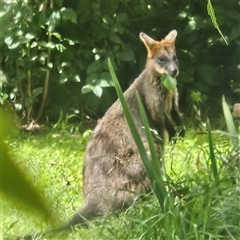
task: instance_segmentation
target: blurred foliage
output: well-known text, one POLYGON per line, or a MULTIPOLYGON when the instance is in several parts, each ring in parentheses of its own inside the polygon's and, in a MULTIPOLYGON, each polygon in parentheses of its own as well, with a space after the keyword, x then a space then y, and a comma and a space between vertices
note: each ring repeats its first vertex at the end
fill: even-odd
POLYGON ((0 97, 1 105, 11 101, 12 107, 20 118, 23 124, 30 123, 34 120, 37 121, 55 123, 59 118, 59 112, 73 116, 70 120, 77 121, 87 115, 93 118, 100 118, 117 97, 112 85, 112 81, 106 61, 110 57, 119 79, 122 88, 126 89, 133 80, 137 77, 144 67, 146 52, 138 36, 139 32, 143 31, 156 39, 161 39, 172 29, 177 29, 178 35, 176 44, 180 67, 180 74, 178 78, 178 86, 180 94, 180 104, 186 115, 197 118, 201 115, 217 118, 221 113, 221 95, 225 95, 231 107, 239 97, 239 47, 240 43, 239 18, 239 1, 212 1, 216 19, 208 17, 207 1, 161 1, 151 0, 133 1, 127 0, 105 1, 29 0, 3 0, 0 12, 1 22, 0 45, 3 53, 0 57, 2 67, 0 85, 1 90, 0 97), (217 23, 229 45, 226 45, 222 37, 214 27, 212 19, 217 23))
POLYGON ((45 219, 49 217, 52 221, 56 221, 52 214, 52 212, 46 199, 41 195, 36 187, 34 187, 32 180, 28 179, 26 172, 24 172, 14 158, 10 153, 8 144, 6 142, 10 134, 14 133, 13 123, 11 120, 11 116, 7 112, 0 108, 0 180, 0 191, 14 199, 23 206, 27 206, 29 211, 30 209, 34 209, 38 216, 40 216, 45 219))

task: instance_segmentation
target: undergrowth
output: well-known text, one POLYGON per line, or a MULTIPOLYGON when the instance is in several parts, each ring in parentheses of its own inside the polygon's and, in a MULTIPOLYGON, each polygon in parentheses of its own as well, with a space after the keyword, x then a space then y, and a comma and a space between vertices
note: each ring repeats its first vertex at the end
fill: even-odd
MULTIPOLYGON (((212 173, 207 134, 197 134, 190 130, 184 139, 180 139, 176 144, 168 144, 165 150, 164 159, 168 176, 166 183, 168 191, 168 196, 166 200, 173 199, 167 212, 163 213, 154 194, 143 195, 138 197, 131 207, 120 213, 110 215, 92 222, 88 228, 76 228, 72 232, 57 236, 53 239, 82 239, 86 240, 125 239, 159 239, 163 240, 180 239, 200 239, 239 239, 240 233, 240 200, 239 167, 237 161, 233 156, 234 149, 228 137, 220 134, 213 134, 213 144, 218 170, 219 184, 216 185, 212 173)), ((81 188, 83 160, 86 145, 91 132, 87 132, 82 135, 54 134, 24 136, 8 142, 16 159, 38 188, 48 199, 52 210, 62 223, 67 221, 76 210, 82 205, 82 192, 81 188)), ((3 195, 1 205, 1 227, 2 238, 12 235, 19 236, 30 233, 40 232, 53 227, 49 225, 48 218, 44 223, 34 212, 25 211, 25 207, 3 195)))

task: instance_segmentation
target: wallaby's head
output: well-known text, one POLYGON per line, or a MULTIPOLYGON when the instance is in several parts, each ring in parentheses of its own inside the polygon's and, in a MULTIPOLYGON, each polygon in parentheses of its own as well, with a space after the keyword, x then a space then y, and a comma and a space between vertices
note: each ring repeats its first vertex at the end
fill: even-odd
POLYGON ((174 45, 177 34, 177 30, 172 30, 163 40, 159 41, 157 41, 153 39, 146 34, 142 32, 139 34, 141 40, 144 44, 146 48, 148 53, 146 66, 147 70, 151 71, 153 75, 160 76, 163 74, 166 74, 175 77, 177 76, 179 72, 178 67, 178 63, 174 45))

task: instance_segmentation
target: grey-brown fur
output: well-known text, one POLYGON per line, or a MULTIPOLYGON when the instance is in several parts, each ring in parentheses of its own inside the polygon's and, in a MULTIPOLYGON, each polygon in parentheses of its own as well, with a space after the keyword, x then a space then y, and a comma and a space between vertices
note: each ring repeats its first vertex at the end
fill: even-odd
MULTIPOLYGON (((83 179, 83 185, 84 201, 82 206, 69 223, 72 226, 86 221, 99 216, 103 216, 112 212, 118 211, 132 203, 136 194, 149 192, 151 189, 150 182, 128 126, 119 100, 117 100, 108 110, 96 127, 90 140, 87 146, 84 162, 83 179)), ((181 124, 181 121, 178 109, 178 92, 176 87, 173 91, 168 91, 161 83, 160 78, 163 73, 176 76, 178 73, 178 66, 175 57, 175 51, 174 44, 177 33, 173 29, 162 42, 156 42, 145 34, 141 32, 140 37, 148 51, 148 55, 146 67, 141 74, 126 91, 124 95, 134 118, 135 123, 147 149, 147 143, 144 130, 142 126, 141 119, 136 98, 136 91, 139 93, 149 120, 150 127, 156 130, 162 140, 155 138, 155 145, 160 158, 160 150, 163 146, 165 139, 165 130, 173 131, 175 125, 181 124), (167 59, 166 64, 162 66, 158 63, 158 59, 164 55, 167 59), (154 46, 160 45, 160 48, 154 52, 154 46)))

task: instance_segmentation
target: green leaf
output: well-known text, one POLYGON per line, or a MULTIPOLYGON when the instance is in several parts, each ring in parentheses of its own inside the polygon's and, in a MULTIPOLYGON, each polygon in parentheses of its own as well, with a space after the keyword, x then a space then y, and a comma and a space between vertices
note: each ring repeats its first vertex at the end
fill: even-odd
POLYGON ((100 98, 102 94, 103 90, 99 85, 97 85, 93 87, 93 91, 96 96, 100 98))
POLYGON ((55 48, 55 44, 52 42, 47 42, 45 46, 47 48, 54 49, 55 48))
POLYGON ((134 60, 134 54, 132 50, 128 50, 129 51, 122 52, 120 51, 117 53, 117 57, 120 61, 124 61, 129 62, 134 60))
POLYGON ((208 0, 207 6, 207 10, 208 14, 211 18, 212 22, 214 26, 218 31, 219 33, 222 37, 226 44, 228 45, 228 43, 226 39, 223 35, 217 23, 217 21, 213 7, 211 3, 211 0, 208 0))
POLYGON ((40 11, 39 15, 38 24, 40 26, 45 25, 46 19, 46 11, 40 11))
POLYGON ((60 75, 60 81, 59 79, 60 84, 62 84, 68 81, 68 74, 64 73, 60 75))
POLYGON ((24 102, 25 107, 27 107, 31 106, 31 103, 32 105, 34 101, 32 100, 35 100, 31 97, 25 97, 24 102))
POLYGON ((240 35, 239 26, 237 25, 234 27, 233 27, 229 35, 230 39, 233 40, 237 39, 240 35))
POLYGON ((60 33, 56 32, 54 32, 53 31, 52 36, 54 36, 61 41, 62 41, 62 37, 60 33))
POLYGON ((202 93, 208 93, 209 89, 210 91, 210 86, 204 82, 198 81, 200 82, 194 82, 194 87, 199 91, 202 93))
POLYGON ((73 79, 74 82, 81 82, 81 80, 79 76, 80 75, 75 75, 73 79))
POLYGON ((20 44, 20 42, 16 42, 14 43, 7 48, 11 49, 16 49, 20 44))
POLYGON ((55 2, 57 6, 61 7, 63 4, 63 0, 57 0, 53 1, 55 2))
POLYGON ((63 7, 64 8, 60 8, 62 9, 60 10, 63 21, 65 21, 69 20, 74 23, 77 23, 77 16, 76 12, 72 9, 71 8, 67 8, 63 7))
POLYGON ((36 36, 32 33, 27 33, 25 36, 26 39, 30 40, 34 38, 36 36))
POLYGON ((95 61, 93 62, 92 62, 89 66, 87 70, 87 74, 89 74, 93 72, 95 72, 101 68, 102 64, 100 61, 95 61))
POLYGON ((62 53, 62 51, 63 53, 65 49, 66 51, 66 47, 64 45, 60 44, 55 44, 56 49, 62 53))
POLYGON ((104 79, 100 79, 96 81, 95 84, 96 85, 100 86, 101 87, 112 87, 113 86, 113 82, 112 81, 108 81, 104 79))
POLYGON ((240 83, 233 80, 230 81, 230 86, 231 90, 235 93, 240 94, 240 83))
POLYGON ((201 96, 201 92, 197 91, 192 91, 191 94, 191 98, 193 102, 201 102, 202 101, 201 96))
POLYGON ((35 97, 42 93, 43 91, 43 87, 37 87, 39 88, 35 88, 32 92, 32 96, 35 97))
POLYGON ((14 106, 16 111, 18 111, 22 110, 22 104, 19 103, 15 103, 14 106))
POLYGON ((234 121, 233 120, 232 115, 228 106, 225 100, 224 94, 222 97, 222 103, 223 111, 227 126, 228 132, 232 134, 237 134, 235 127, 234 121))
POLYGON ((2 92, 1 86, 0 88, 0 104, 3 105, 8 98, 8 94, 2 92))
POLYGON ((55 11, 53 12, 52 13, 49 18, 48 25, 48 30, 49 32, 53 32, 55 28, 59 22, 61 17, 59 12, 55 11))
POLYGON ((32 45, 31 43, 30 48, 33 48, 37 46, 38 44, 38 43, 34 41, 33 43, 32 41, 32 45))
POLYGON ((84 94, 91 92, 93 90, 93 86, 90 84, 86 84, 88 85, 83 86, 81 92, 84 94))
POLYGON ((117 34, 113 32, 112 31, 109 35, 109 39, 113 42, 121 45, 122 43, 122 41, 118 34, 117 34))
POLYGON ((105 71, 106 72, 104 72, 100 75, 100 79, 104 79, 109 82, 111 82, 111 84, 113 84, 112 81, 111 74, 110 73, 105 71))
POLYGON ((236 129, 232 115, 227 103, 226 103, 224 95, 222 97, 222 105, 224 116, 228 131, 231 135, 232 141, 235 147, 235 148, 239 150, 239 146, 238 137, 236 129))
POLYGON ((99 76, 97 73, 92 73, 87 77, 85 82, 87 83, 91 83, 91 84, 96 81, 97 78, 98 80, 99 76))
POLYGON ((163 74, 161 77, 161 81, 165 88, 170 91, 174 89, 176 85, 176 79, 175 79, 170 76, 166 74, 163 74))
POLYGON ((54 63, 51 62, 47 63, 47 67, 48 69, 52 69, 53 68, 53 64, 54 63))
POLYGON ((98 77, 98 75, 93 74, 89 76, 90 78, 85 82, 89 82, 89 84, 87 84, 82 88, 82 92, 83 94, 87 93, 91 91, 93 91, 93 92, 96 96, 100 98, 102 95, 103 89, 101 88, 108 87, 112 87, 113 85, 112 81, 107 80, 103 79, 97 79, 98 77))
POLYGON ((20 41, 14 42, 12 37, 7 37, 6 39, 5 37, 5 42, 8 46, 9 49, 15 49, 16 48, 20 45, 20 41))
POLYGON ((45 48, 54 49, 55 48, 55 44, 52 42, 41 41, 40 43, 39 41, 39 45, 45 47, 45 48))
POLYGON ((202 65, 198 66, 197 70, 201 77, 204 82, 210 85, 214 85, 216 84, 215 75, 216 75, 215 70, 211 65, 204 64, 200 64, 202 65))
POLYGON ((6 37, 4 41, 9 47, 12 43, 13 41, 13 38, 10 36, 8 37, 6 37))
POLYGON ((183 71, 179 77, 178 80, 179 78, 179 82, 188 84, 194 81, 193 77, 191 77, 193 76, 189 74, 185 71, 186 72, 183 71))
POLYGON ((121 23, 127 20, 127 14, 125 13, 120 13, 122 14, 117 14, 116 19, 117 22, 120 23, 121 23))

